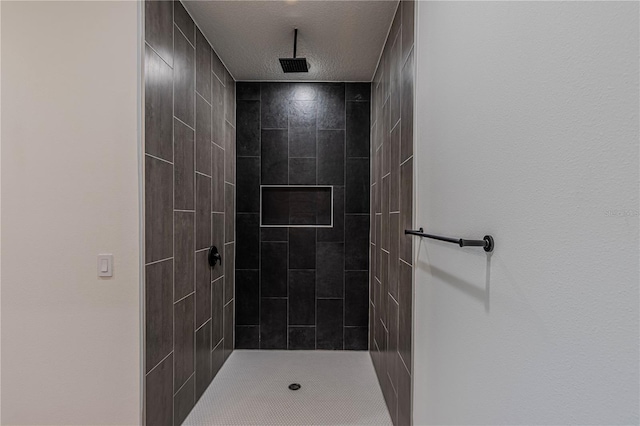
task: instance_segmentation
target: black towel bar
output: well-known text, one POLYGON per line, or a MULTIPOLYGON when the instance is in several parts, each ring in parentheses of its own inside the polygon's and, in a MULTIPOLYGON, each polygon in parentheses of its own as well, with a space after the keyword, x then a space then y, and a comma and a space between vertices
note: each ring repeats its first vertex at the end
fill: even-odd
POLYGON ((410 235, 415 235, 421 237, 433 239, 446 242, 458 244, 461 247, 474 246, 479 247, 483 247, 486 252, 492 252, 494 248, 494 241, 492 235, 485 235, 482 240, 472 240, 446 237, 429 234, 424 233, 423 227, 418 230, 405 230, 405 234, 410 235))

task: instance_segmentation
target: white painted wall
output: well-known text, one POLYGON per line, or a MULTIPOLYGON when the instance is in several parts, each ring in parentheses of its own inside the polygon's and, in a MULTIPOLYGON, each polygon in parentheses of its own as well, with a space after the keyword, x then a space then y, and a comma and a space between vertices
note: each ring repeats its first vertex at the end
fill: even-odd
POLYGON ((2 424, 58 424, 138 424, 140 417, 139 227, 138 203, 138 5, 134 2, 1 2, 2 99, 2 307, 2 424), (114 278, 98 279, 96 254, 110 251, 115 257, 114 278))
POLYGON ((426 241, 418 242, 415 308, 415 424, 639 424, 639 399, 639 171, 639 11, 637 2, 420 2, 418 11, 417 68, 416 225, 441 235, 480 237, 489 232, 496 238, 496 250, 490 258, 480 249, 426 241))

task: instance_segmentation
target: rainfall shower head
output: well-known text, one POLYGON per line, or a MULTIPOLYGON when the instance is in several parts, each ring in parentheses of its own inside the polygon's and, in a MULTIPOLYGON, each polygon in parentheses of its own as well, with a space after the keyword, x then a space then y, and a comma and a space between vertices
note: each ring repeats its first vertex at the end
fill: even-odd
POLYGON ((298 30, 296 27, 294 34, 294 47, 293 58, 279 58, 280 63, 282 67, 284 73, 297 73, 308 72, 309 68, 306 58, 296 58, 297 44, 297 36, 298 30))

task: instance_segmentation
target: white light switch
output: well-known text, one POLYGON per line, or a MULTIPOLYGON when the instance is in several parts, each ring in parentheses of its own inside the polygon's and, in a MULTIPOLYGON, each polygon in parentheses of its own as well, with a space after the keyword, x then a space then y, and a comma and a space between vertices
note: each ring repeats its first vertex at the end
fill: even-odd
POLYGON ((113 254, 98 254, 98 277, 113 277, 113 254))

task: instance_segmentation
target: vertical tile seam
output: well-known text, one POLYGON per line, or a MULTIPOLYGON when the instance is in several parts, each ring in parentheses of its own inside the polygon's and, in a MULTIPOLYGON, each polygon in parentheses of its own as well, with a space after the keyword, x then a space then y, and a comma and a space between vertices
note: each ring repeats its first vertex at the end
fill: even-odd
MULTIPOLYGON (((287 227, 287 260, 286 285, 287 303, 285 335, 286 341, 286 349, 289 350, 289 324, 290 320, 289 315, 289 266, 290 268, 289 259, 290 242, 291 238, 290 235, 291 227, 287 227)), ((289 158, 290 140, 290 135, 291 131, 290 124, 290 110, 292 102, 288 99, 286 99, 287 107, 287 186, 290 182, 290 162, 289 158)), ((288 94, 291 95, 291 91, 287 91, 288 94)))
POLYGON ((343 135, 343 171, 344 193, 345 203, 344 201, 343 222, 343 268, 342 273, 343 287, 342 300, 343 304, 342 315, 342 351, 345 347, 345 329, 344 329, 346 313, 346 257, 347 253, 346 249, 347 245, 346 236, 346 220, 347 214, 346 204, 347 184, 347 180, 346 176, 347 172, 347 118, 346 109, 347 111, 346 91, 347 83, 343 83, 344 108, 343 109, 345 128, 343 135))
MULTIPOLYGON (((314 321, 315 327, 314 346, 314 350, 317 350, 318 330, 318 282, 317 278, 318 264, 318 244, 317 231, 316 233, 316 268, 314 274, 314 290, 315 316, 314 321)), ((318 172, 320 164, 319 152, 318 125, 317 115, 318 111, 316 107, 315 145, 316 165, 316 186, 318 183, 318 172)), ((334 213, 333 209, 335 204, 333 198, 335 195, 332 190, 332 202, 331 221, 334 222, 334 213)), ((317 91, 316 99, 319 105, 320 101, 321 91, 317 91)))
MULTIPOLYGON (((171 134, 173 159, 175 163, 175 118, 175 80, 176 76, 175 67, 175 18, 174 13, 175 5, 172 3, 171 12, 172 16, 171 23, 171 32, 173 52, 172 51, 174 67, 172 67, 172 117, 171 121, 172 131, 172 136, 171 134)), ((172 272, 172 303, 175 299, 175 209, 175 168, 172 167, 172 193, 172 229, 173 249, 172 272)), ((172 351, 175 355, 175 305, 172 304, 172 351)), ((172 394, 175 390, 175 366, 176 360, 174 355, 172 362, 172 394)), ((172 396, 171 419, 171 423, 175 424, 175 400, 172 396)), ((194 132, 194 151, 195 149, 195 130, 194 132)), ((195 177, 194 180, 194 190, 195 188, 195 177)), ((195 223, 195 214, 194 216, 194 225, 195 223)), ((195 197, 195 189, 194 191, 194 199, 195 197)), ((194 210, 195 208, 195 200, 194 202, 194 210)))
MULTIPOLYGON (((196 45, 197 41, 196 33, 194 28, 194 71, 193 69, 194 84, 193 88, 194 94, 193 106, 194 116, 194 142, 193 149, 194 191, 194 210, 197 210, 197 160, 196 151, 198 136, 197 123, 198 119, 197 114, 197 99, 198 95, 197 88, 197 78, 198 58, 196 45)), ((192 283, 194 290, 193 313, 193 352, 192 356, 194 375, 197 368, 196 362, 197 344, 195 324, 196 325, 197 296, 196 287, 196 257, 195 253, 198 247, 196 240, 198 231, 197 226, 197 214, 194 214, 194 244, 193 252, 194 265, 193 263, 194 280, 192 283)), ((197 376, 193 381, 197 383, 197 376)), ((194 389, 198 388, 194 384, 194 389)), ((180 30, 177 24, 176 27, 180 30)), ((183 34, 185 38, 187 37, 183 34)), ((174 190, 175 192, 175 183, 174 190)))
MULTIPOLYGON (((261 223, 262 225, 262 203, 260 203, 260 208, 258 230, 258 297, 258 349, 262 349, 262 333, 261 335, 262 327, 262 294, 261 290, 262 284, 262 258, 261 254, 262 240, 261 223)), ((260 200, 262 196, 261 192, 262 178, 262 83, 258 83, 259 99, 259 138, 260 170, 258 177, 259 182, 260 200)))

